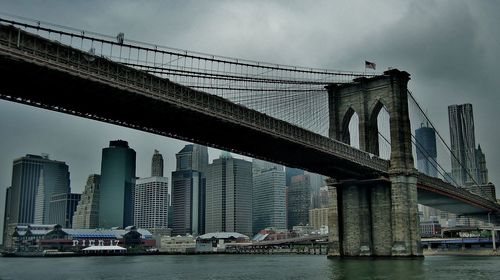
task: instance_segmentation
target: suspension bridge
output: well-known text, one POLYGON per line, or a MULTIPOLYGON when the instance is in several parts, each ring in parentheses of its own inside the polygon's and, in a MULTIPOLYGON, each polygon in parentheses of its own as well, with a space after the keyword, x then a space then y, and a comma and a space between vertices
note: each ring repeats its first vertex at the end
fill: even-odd
MULTIPOLYGON (((413 160, 415 152, 427 153, 412 131, 415 122, 432 123, 408 89, 409 73, 395 69, 379 73, 352 72, 300 67, 252 61, 192 52, 125 39, 123 33, 115 37, 38 22, 0 19, 0 98, 12 101, 198 143, 330 176, 330 254, 344 256, 421 256, 416 202, 460 215, 467 215, 500 223, 500 207, 496 202, 472 193, 445 178, 446 166, 436 160, 431 163, 440 175, 432 177, 416 171, 413 160)), ((454 156, 440 135, 450 155, 454 156)))

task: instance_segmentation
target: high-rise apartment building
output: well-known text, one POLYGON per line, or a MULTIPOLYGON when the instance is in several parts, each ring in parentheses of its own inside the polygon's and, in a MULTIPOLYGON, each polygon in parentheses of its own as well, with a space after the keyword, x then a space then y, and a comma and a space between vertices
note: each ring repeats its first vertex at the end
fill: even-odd
POLYGON ((164 172, 163 171, 164 164, 162 155, 160 154, 158 150, 154 150, 154 154, 152 159, 151 176, 153 177, 157 176, 158 177, 163 177, 164 172))
POLYGON ((100 175, 92 174, 88 178, 83 192, 79 203, 74 214, 72 227, 79 229, 91 229, 99 227, 99 208, 100 186, 100 175))
POLYGON ((288 228, 291 229, 295 226, 304 225, 308 225, 309 215, 309 211, 311 202, 310 195, 310 182, 309 175, 296 175, 291 178, 291 182, 288 188, 288 203, 287 207, 288 219, 288 228))
POLYGON ((223 153, 219 159, 215 159, 207 168, 206 195, 206 216, 205 218, 206 232, 236 232, 250 236, 252 233, 252 163, 244 160, 232 158, 229 153, 223 153))
POLYGON ((49 224, 58 224, 65 228, 72 228, 73 217, 74 213, 81 198, 81 194, 71 193, 62 193, 60 194, 56 194, 52 196, 49 206, 49 218, 50 216, 49 224))
POLYGON ((168 229, 168 203, 169 199, 168 188, 168 178, 159 176, 153 176, 153 177, 137 179, 135 188, 134 215, 134 225, 140 228, 144 228, 149 230, 168 229))
POLYGON ((101 173, 100 198, 99 207, 99 227, 105 228, 118 227, 125 227, 133 224, 134 200, 134 194, 136 163, 136 154, 134 150, 129 147, 127 142, 122 140, 110 141, 109 147, 102 150, 101 173))
POLYGON ((463 104, 461 105, 450 105, 448 108, 450 130, 451 150, 453 154, 451 158, 452 170, 452 176, 454 180, 460 186, 468 186, 476 184, 478 171, 477 166, 474 123, 472 104, 463 104))
POLYGON ((269 227, 281 229, 286 229, 285 180, 285 174, 283 166, 278 165, 255 159, 252 161, 253 173, 252 215, 253 221, 253 234, 257 233, 261 230, 269 227))
POLYGON ((172 203, 172 230, 174 235, 183 235, 187 234, 200 235, 205 233, 205 193, 206 179, 205 174, 208 164, 208 152, 206 147, 194 144, 189 144, 176 154, 176 171, 172 172, 172 203))

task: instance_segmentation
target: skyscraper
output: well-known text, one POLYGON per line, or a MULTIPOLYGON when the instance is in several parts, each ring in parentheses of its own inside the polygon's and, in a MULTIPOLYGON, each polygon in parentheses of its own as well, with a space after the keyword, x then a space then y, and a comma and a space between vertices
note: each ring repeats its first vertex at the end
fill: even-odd
POLYGON ((206 232, 236 232, 251 236, 252 232, 252 163, 244 160, 232 158, 229 153, 223 152, 219 159, 215 159, 207 168, 206 196, 206 216, 205 218, 206 232))
POLYGON ((168 188, 168 178, 159 176, 153 176, 153 177, 137 179, 135 188, 134 217, 134 226, 151 230, 168 229, 168 203, 169 199, 168 188))
POLYGON ((81 197, 81 194, 71 193, 62 193, 60 194, 54 194, 51 199, 49 206, 49 218, 50 216, 49 224, 58 224, 66 228, 72 228, 73 216, 81 197))
POLYGON ((477 180, 477 168, 474 124, 472 104, 463 104, 461 105, 450 105, 448 108, 450 130, 451 148, 453 154, 451 158, 452 170, 452 176, 459 186, 467 186, 476 184, 477 180))
POLYGON ((48 222, 50 197, 56 193, 69 193, 69 177, 68 166, 63 162, 50 160, 48 155, 39 156, 37 155, 27 155, 13 161, 12 184, 7 193, 6 212, 4 223, 4 238, 7 247, 10 239, 5 237, 12 235, 16 225, 21 224, 29 224, 35 222, 35 216, 38 216, 38 222, 48 222), (36 200, 39 186, 43 185, 44 190, 40 191, 38 205, 36 205, 36 200), (35 208, 40 210, 37 214, 35 208), (44 179, 40 183, 40 177, 44 179), (41 176, 41 170, 43 170, 43 175, 41 176))
POLYGON ((100 175, 96 174, 91 174, 88 178, 82 195, 79 203, 74 214, 72 227, 75 228, 82 229, 86 228, 91 229, 99 227, 99 208, 100 186, 100 175))
POLYGON ((163 177, 163 158, 161 154, 160 154, 158 150, 154 150, 154 154, 152 159, 151 176, 153 177, 157 176, 159 177, 163 177))
POLYGON ((278 165, 265 162, 260 160, 254 159, 252 163, 253 173, 252 215, 253 221, 253 232, 254 234, 263 229, 270 227, 282 229, 286 229, 286 216, 285 193, 285 174, 283 166, 278 165))
MULTIPOLYGON (((421 127, 415 130, 416 147, 417 161, 417 167, 419 171, 427 175, 434 177, 438 177, 437 162, 436 134, 434 129, 423 124, 421 124, 421 127)), ((429 221, 432 219, 437 218, 442 216, 438 211, 438 210, 427 206, 419 205, 419 210, 423 215, 423 221, 429 221)))
POLYGON ((311 201, 311 207, 309 208, 320 208, 320 191, 321 187, 326 186, 326 177, 322 175, 305 171, 304 174, 309 176, 311 191, 310 189, 311 201))
POLYGON ((45 208, 49 206, 45 203, 45 187, 44 182, 43 169, 41 169, 40 172, 39 181, 36 195, 35 200, 35 212, 34 223, 39 224, 44 224, 44 220, 45 208))
POLYGON ((488 170, 486 165, 486 161, 485 154, 483 153, 480 145, 479 144, 476 150, 476 161, 478 165, 477 172, 477 180, 478 184, 483 185, 487 184, 489 183, 488 170))
POLYGON ((8 222, 10 215, 10 205, 11 197, 10 199, 11 193, 11 186, 6 189, 4 218, 3 222, 4 222, 2 239, 4 248, 6 248, 10 247, 10 244, 7 244, 6 245, 7 241, 10 243, 11 238, 7 238, 8 236, 8 222))
POLYGON ((310 180, 309 175, 296 175, 291 178, 291 182, 288 188, 288 203, 287 207, 288 217, 288 227, 290 230, 294 226, 303 225, 307 225, 309 220, 310 198, 310 180))
POLYGON ((33 155, 27 155, 27 156, 14 160, 13 172, 12 179, 9 223, 24 223, 26 224, 35 222, 35 216, 38 216, 37 222, 46 224, 49 220, 49 205, 52 195, 60 193, 70 193, 69 187, 70 181, 68 167, 66 163, 49 159, 48 155, 41 156, 33 155), (43 186, 43 190, 40 190, 38 205, 35 204, 39 186, 43 186), (41 213, 35 213, 35 208, 39 209, 41 213), (40 182, 40 178, 43 178, 43 182, 40 182))
POLYGON ((417 148, 416 150, 417 158, 417 167, 419 171, 433 177, 438 177, 437 162, 436 136, 434 128, 422 126, 415 131, 415 136, 417 148))
POLYGON ((176 171, 172 172, 172 226, 173 234, 180 235, 190 234, 197 235, 205 233, 205 193, 206 179, 205 174, 208 164, 208 152, 206 147, 194 144, 189 144, 176 154, 176 171))
POLYGON ((136 153, 133 149, 129 148, 128 143, 122 140, 110 141, 109 147, 102 150, 101 173, 100 199, 99 206, 99 226, 104 228, 117 227, 125 227, 133 224, 133 217, 134 207, 133 203, 134 197, 136 153))
POLYGON ((286 186, 290 186, 291 182, 291 178, 294 176, 300 175, 304 175, 304 171, 300 169, 294 168, 286 167, 286 186))

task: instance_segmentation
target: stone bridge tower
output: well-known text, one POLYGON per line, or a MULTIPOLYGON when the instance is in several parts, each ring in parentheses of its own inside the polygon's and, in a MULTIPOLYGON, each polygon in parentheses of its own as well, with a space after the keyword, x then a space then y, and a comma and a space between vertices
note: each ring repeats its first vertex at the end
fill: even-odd
POLYGON ((352 116, 356 112, 359 117, 359 149, 378 155, 379 151, 377 117, 384 105, 389 113, 391 150, 389 174, 389 178, 377 178, 361 181, 357 180, 341 181, 330 180, 330 247, 329 256, 383 256, 406 257, 421 256, 417 203, 417 175, 413 161, 408 103, 407 84, 411 76, 406 72, 394 69, 384 72, 384 75, 368 78, 359 78, 348 84, 330 85, 328 89, 330 126, 329 137, 349 144, 350 137, 348 127, 352 116))

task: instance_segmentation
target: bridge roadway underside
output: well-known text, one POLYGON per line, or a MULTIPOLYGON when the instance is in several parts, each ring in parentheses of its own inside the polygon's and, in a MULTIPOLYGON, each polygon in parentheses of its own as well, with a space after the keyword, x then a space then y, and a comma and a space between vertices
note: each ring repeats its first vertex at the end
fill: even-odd
MULTIPOLYGON (((486 221, 488 220, 487 216, 488 212, 492 211, 474 204, 465 202, 460 199, 441 194, 423 187, 417 184, 418 190, 418 203, 427 206, 432 207, 437 209, 455 214, 459 216, 473 216, 481 220, 486 221)), ((491 218, 498 222, 496 216, 492 215, 491 218)))
POLYGON ((337 178, 361 179, 374 177, 372 170, 341 158, 335 158, 330 154, 293 141, 275 136, 252 127, 244 126, 238 123, 221 119, 215 116, 181 107, 174 104, 100 82, 88 79, 84 77, 6 56, 0 54, 0 98, 8 100, 106 122, 205 145, 267 160, 337 178))

